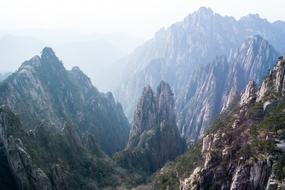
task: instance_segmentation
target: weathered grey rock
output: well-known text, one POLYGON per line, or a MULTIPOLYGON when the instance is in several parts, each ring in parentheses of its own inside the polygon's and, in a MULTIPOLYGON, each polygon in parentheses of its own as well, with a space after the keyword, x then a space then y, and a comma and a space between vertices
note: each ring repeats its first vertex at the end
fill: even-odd
POLYGON ((237 90, 234 88, 231 89, 229 94, 225 96, 223 103, 223 108, 222 106, 221 112, 225 111, 226 110, 235 103, 236 100, 240 98, 239 97, 237 90))
POLYGON ((157 124, 157 106, 158 106, 155 99, 155 96, 150 86, 148 86, 144 88, 143 94, 138 105, 136 110, 134 114, 134 118, 130 133, 128 144, 128 148, 134 146, 134 143, 138 143, 133 141, 138 139, 139 135, 143 134, 141 133, 152 128, 157 124))
POLYGON ((258 96, 257 101, 259 102, 263 100, 266 101, 272 99, 274 100, 275 99, 282 95, 284 95, 285 89, 285 82, 284 78, 285 70, 285 60, 278 60, 277 64, 274 67, 269 74, 269 75, 263 82, 258 92, 258 96), (270 97, 269 95, 270 93, 270 97))
POLYGON ((204 153, 210 150, 213 138, 212 135, 207 135, 207 136, 203 138, 203 140, 202 153, 204 153))
POLYGON ((31 178, 33 186, 34 187, 36 188, 34 189, 43 190, 51 190, 53 189, 53 185, 52 187, 50 180, 43 170, 39 168, 35 169, 32 169, 31 178))
POLYGON ((239 98, 237 95, 241 93, 245 88, 249 80, 253 80, 260 84, 262 79, 267 73, 269 69, 273 66, 278 55, 272 46, 266 41, 259 36, 253 36, 247 40, 237 49, 231 51, 227 59, 225 58, 218 58, 212 63, 202 68, 190 76, 187 85, 184 85, 184 89, 178 93, 176 104, 177 108, 177 121, 180 132, 187 140, 189 142, 195 142, 212 123, 215 118, 223 111, 225 111, 230 105, 238 104, 239 98))
POLYGON ((186 147, 185 143, 180 136, 176 123, 176 119, 174 109, 174 101, 173 94, 169 85, 163 81, 158 85, 156 96, 148 85, 145 89, 136 110, 134 114, 134 119, 130 134, 129 141, 127 148, 117 156, 117 160, 123 167, 132 168, 146 172, 153 172, 164 165, 167 161, 175 159, 179 154, 183 153, 186 147))
POLYGON ((242 106, 250 103, 254 103, 256 100, 256 85, 254 81, 249 81, 249 82, 246 87, 244 92, 242 93, 240 102, 240 106, 242 106))
POLYGON ((202 171, 202 168, 198 167, 197 166, 189 178, 187 178, 180 182, 180 188, 178 189, 183 190, 197 190, 199 189, 199 185, 198 187, 197 181, 198 181, 202 171))
POLYGON ((50 176, 51 182, 53 186, 53 190, 67 190, 66 184, 65 181, 63 174, 63 172, 60 166, 56 164, 51 167, 50 176))

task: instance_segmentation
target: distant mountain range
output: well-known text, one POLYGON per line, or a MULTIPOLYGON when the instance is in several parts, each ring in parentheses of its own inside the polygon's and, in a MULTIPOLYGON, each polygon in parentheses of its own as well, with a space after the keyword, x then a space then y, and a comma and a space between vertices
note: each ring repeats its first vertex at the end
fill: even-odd
POLYGON ((176 99, 176 105, 178 120, 178 126, 182 135, 186 138, 188 142, 195 141, 221 111, 223 106, 227 101, 227 97, 235 94, 239 94, 246 84, 248 80, 255 80, 260 82, 272 65, 279 54, 285 50, 284 23, 280 22, 271 23, 265 19, 260 18, 258 15, 249 15, 237 20, 232 17, 222 16, 214 12, 210 9, 202 7, 197 11, 189 15, 182 21, 173 25, 166 29, 162 29, 155 34, 155 37, 136 49, 133 53, 121 60, 122 64, 126 66, 124 73, 125 78, 117 92, 116 96, 123 106, 127 116, 130 120, 143 86, 149 85, 153 87, 157 86, 161 80, 168 82, 173 88, 176 99), (222 72, 229 73, 226 77, 222 72))
POLYGON ((188 142, 196 142, 200 136, 212 123, 221 112, 231 106, 250 80, 254 80, 259 85, 264 77, 273 66, 279 54, 267 41, 258 36, 253 36, 247 40, 238 48, 231 51, 228 57, 223 56, 216 58, 213 62, 201 67, 188 78, 184 89, 177 95, 177 103, 176 101, 178 116, 178 125, 182 136, 186 138, 188 142))
POLYGON ((201 8, 181 21, 156 33, 155 37, 138 48, 132 53, 114 63, 123 53, 112 44, 105 41, 83 41, 66 43, 55 47, 61 56, 58 57, 52 48, 46 47, 41 50, 37 50, 42 42, 29 38, 6 37, 0 47, 6 44, 7 49, 2 51, 4 57, 9 54, 15 57, 14 61, 35 51, 40 51, 40 55, 33 56, 22 63, 15 72, 0 75, 0 190, 125 190, 129 189, 144 190, 205 190, 209 189, 238 190, 277 190, 285 189, 285 100, 285 56, 280 56, 285 49, 284 22, 280 21, 271 23, 257 15, 249 15, 238 20, 231 17, 224 17, 207 8, 201 8), (96 82, 114 87, 118 84, 122 84, 115 96, 122 102, 123 106, 116 100, 111 92, 103 93, 95 87, 88 76, 77 66, 67 70, 63 63, 69 66, 79 64, 99 78, 96 82), (30 40, 32 45, 24 47, 30 40))

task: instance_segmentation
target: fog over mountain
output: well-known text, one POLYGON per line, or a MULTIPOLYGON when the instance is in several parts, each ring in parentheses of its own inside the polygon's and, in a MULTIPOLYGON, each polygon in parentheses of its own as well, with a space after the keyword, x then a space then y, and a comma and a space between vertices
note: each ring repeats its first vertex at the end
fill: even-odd
POLYGON ((55 49, 67 68, 71 68, 74 66, 80 65, 82 69, 90 76, 93 83, 100 89, 104 91, 113 91, 119 84, 112 81, 118 81, 119 75, 120 65, 114 63, 133 50, 138 45, 142 43, 142 39, 134 37, 130 35, 122 33, 102 34, 97 34, 83 35, 79 33, 72 33, 67 36, 65 31, 62 34, 55 31, 43 30, 24 30, 22 31, 9 31, 13 34, 4 34, 0 39, 0 72, 12 72, 16 70, 19 64, 36 54, 40 53, 43 48, 48 45, 55 49))
MULTIPOLYGON (((252 14, 245 16, 238 20, 231 17, 221 15, 208 8, 203 7, 186 17, 183 21, 176 23, 165 29, 163 28, 155 34, 155 37, 136 49, 133 53, 120 60, 119 63, 125 65, 124 76, 121 87, 117 91, 116 96, 123 106, 126 113, 130 120, 143 86, 148 85, 152 87, 157 86, 162 79, 167 82, 174 88, 174 93, 178 99, 176 106, 178 115, 178 127, 184 130, 190 131, 185 137, 189 140, 197 139, 202 131, 209 126, 214 115, 220 113, 223 102, 218 103, 220 96, 228 96, 230 89, 218 85, 219 88, 208 91, 204 88, 215 88, 215 79, 213 78, 203 85, 199 86, 203 75, 199 74, 199 69, 208 64, 211 68, 211 61, 213 65, 219 62, 230 62, 225 67, 232 67, 232 64, 238 65, 249 64, 244 68, 250 67, 256 64, 253 68, 259 68, 248 72, 245 76, 237 76, 241 78, 236 81, 246 80, 256 80, 261 81, 279 53, 285 51, 285 41, 283 29, 283 24, 277 26, 256 14, 252 14), (235 61, 231 60, 235 51, 240 45, 242 50, 238 54, 242 57, 235 61), (256 40, 246 43, 243 42, 255 35, 260 36, 256 40), (211 97, 216 92, 220 94, 208 102, 206 97, 211 97), (227 58, 220 60, 216 60, 216 56, 223 56, 227 58), (194 136, 190 138, 192 131, 197 131, 194 136), (198 84, 191 76, 197 76, 198 84), (183 113, 182 120, 179 117, 179 113, 183 113), (264 66, 263 71, 259 70, 261 66, 264 66), (192 97, 195 92, 200 93, 192 97), (198 106, 199 102, 205 106, 198 106), (187 117, 187 121, 182 121, 187 117)), ((229 86, 235 85, 231 82, 233 75, 228 78, 221 78, 230 72, 236 73, 239 72, 246 74, 237 67, 231 70, 224 69, 223 63, 214 70, 217 74, 217 82, 226 80, 229 86)), ((235 90, 237 94, 245 87, 246 83, 240 83, 235 90)), ((212 73, 210 71, 204 75, 210 77, 212 73)))
POLYGON ((120 1, 109 0, 103 1, 90 0, 82 1, 54 0, 42 2, 34 0, 0 2, 0 21, 5 29, 0 29, 0 190, 273 190, 285 190, 285 23, 282 15, 285 3, 275 1, 226 1, 222 0, 180 1, 147 0, 143 1, 124 0, 120 1), (148 33, 158 26, 158 22, 160 27, 151 39, 148 33), (242 16, 244 12, 254 12, 261 9, 260 14, 249 14, 242 16), (186 9, 188 14, 184 19, 177 20, 186 9), (214 5, 217 12, 200 4, 214 5), (192 11, 198 4, 200 9, 192 11))

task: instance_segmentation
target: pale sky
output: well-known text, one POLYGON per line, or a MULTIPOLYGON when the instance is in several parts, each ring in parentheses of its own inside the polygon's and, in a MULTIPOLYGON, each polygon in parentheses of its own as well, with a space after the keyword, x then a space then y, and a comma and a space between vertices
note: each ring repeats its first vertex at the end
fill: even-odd
POLYGON ((27 29, 31 28, 58 29, 65 29, 67 28, 77 30, 84 33, 94 33, 92 32, 102 33, 125 32, 140 37, 148 37, 152 36, 154 32, 164 26, 168 26, 173 23, 181 20, 186 16, 197 9, 202 6, 211 7, 214 11, 225 15, 229 15, 238 18, 249 13, 258 13, 263 17, 271 21, 280 20, 285 20, 285 0, 0 0, 0 29, 27 29))

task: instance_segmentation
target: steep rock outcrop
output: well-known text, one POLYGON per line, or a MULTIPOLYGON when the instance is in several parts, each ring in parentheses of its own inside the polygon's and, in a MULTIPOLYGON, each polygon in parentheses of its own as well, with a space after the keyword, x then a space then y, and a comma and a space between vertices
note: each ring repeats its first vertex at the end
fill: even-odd
POLYGON ((255 81, 249 81, 248 85, 246 87, 244 92, 242 93, 240 103, 241 106, 247 104, 252 103, 256 101, 256 86, 254 82, 255 81))
POLYGON ((185 143, 181 138, 176 124, 173 94, 168 84, 162 81, 157 89, 156 96, 149 86, 145 87, 144 91, 136 110, 134 114, 134 119, 127 148, 122 152, 116 155, 115 159, 124 167, 137 170, 148 173, 153 172, 164 165, 168 160, 172 160, 185 151, 185 143))
POLYGON ((51 167, 50 172, 51 184, 53 185, 53 189, 56 190, 67 190, 66 183, 64 179, 63 171, 59 165, 57 164, 56 164, 51 167))
POLYGON ((148 86, 144 88, 143 94, 141 99, 134 114, 134 119, 130 132, 128 147, 135 147, 137 142, 132 142, 138 140, 140 135, 144 132, 154 127, 154 126, 157 122, 157 109, 156 98, 150 86, 148 86))
POLYGON ((285 70, 285 63, 284 56, 282 57, 280 57, 276 65, 273 69, 269 74, 269 75, 263 82, 258 93, 258 101, 260 101, 268 99, 277 98, 284 94, 285 88, 284 84, 285 82, 284 78, 285 70))

